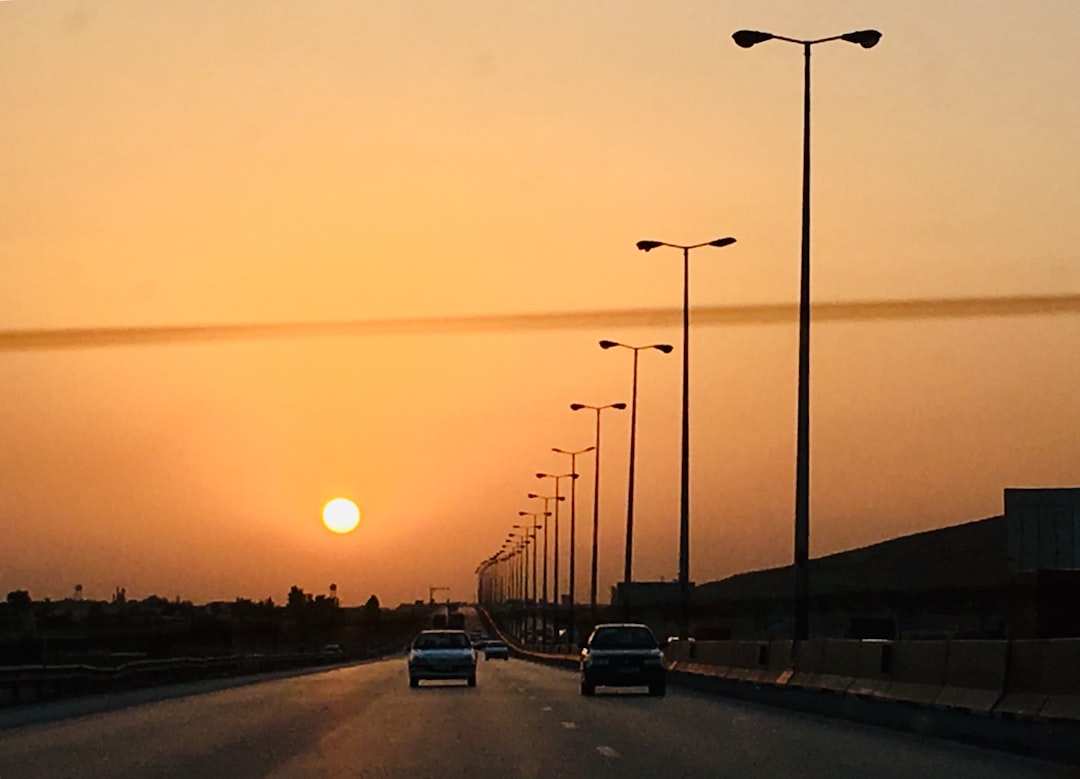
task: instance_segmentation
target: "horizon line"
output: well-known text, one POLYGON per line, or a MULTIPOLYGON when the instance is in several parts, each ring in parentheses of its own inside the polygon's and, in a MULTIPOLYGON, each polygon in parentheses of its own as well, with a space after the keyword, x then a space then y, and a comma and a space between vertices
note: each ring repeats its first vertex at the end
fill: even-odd
MULTIPOLYGON (((357 335, 405 335, 495 332, 509 330, 575 330, 609 327, 677 326, 681 322, 682 308, 660 308, 415 317, 317 322, 288 322, 0 330, 0 352, 46 351, 180 343, 357 335)), ((831 302, 811 304, 814 319, 820 322, 1005 317, 1072 314, 1080 313, 1080 293, 1068 294, 831 302)), ((690 307, 696 325, 768 325, 797 321, 799 308, 796 303, 769 303, 761 304, 690 307)))

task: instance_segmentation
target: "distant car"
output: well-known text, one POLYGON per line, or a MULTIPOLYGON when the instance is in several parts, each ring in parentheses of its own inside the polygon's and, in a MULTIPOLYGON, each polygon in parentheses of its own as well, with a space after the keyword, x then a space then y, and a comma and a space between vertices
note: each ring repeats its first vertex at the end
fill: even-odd
POLYGON ((509 650, 506 644, 498 640, 490 640, 485 643, 483 649, 485 660, 496 658, 505 660, 509 660, 509 650))
POLYGON ((460 630, 426 630, 421 632, 413 642, 408 658, 408 667, 410 687, 418 687, 421 680, 460 679, 466 680, 469 687, 476 687, 476 670, 477 656, 467 634, 460 630))
POLYGON ((629 623, 598 624, 581 650, 580 661, 580 691, 583 696, 593 696, 598 686, 647 686, 650 695, 663 696, 666 691, 666 674, 662 653, 652 632, 646 625, 629 623))
POLYGON ((342 656, 344 653, 343 648, 337 643, 325 645, 322 650, 322 654, 326 656, 342 656))

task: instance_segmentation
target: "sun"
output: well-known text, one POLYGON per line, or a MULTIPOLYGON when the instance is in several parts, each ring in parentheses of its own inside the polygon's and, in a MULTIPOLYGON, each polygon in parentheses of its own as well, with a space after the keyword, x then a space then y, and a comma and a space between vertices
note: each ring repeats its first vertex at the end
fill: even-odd
POLYGON ((345 498, 335 498, 324 506, 322 514, 324 524, 330 530, 336 533, 343 534, 353 531, 360 522, 360 512, 355 503, 345 498))

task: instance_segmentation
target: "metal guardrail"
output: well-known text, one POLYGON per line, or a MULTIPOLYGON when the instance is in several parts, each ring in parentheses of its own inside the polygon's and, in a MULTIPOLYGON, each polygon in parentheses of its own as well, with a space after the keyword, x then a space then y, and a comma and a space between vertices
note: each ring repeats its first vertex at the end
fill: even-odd
POLYGON ((198 658, 176 658, 165 660, 137 660, 113 667, 92 666, 92 664, 0 666, 0 707, 154 686, 335 664, 351 660, 374 659, 336 655, 308 654, 284 654, 280 655, 238 655, 198 658))

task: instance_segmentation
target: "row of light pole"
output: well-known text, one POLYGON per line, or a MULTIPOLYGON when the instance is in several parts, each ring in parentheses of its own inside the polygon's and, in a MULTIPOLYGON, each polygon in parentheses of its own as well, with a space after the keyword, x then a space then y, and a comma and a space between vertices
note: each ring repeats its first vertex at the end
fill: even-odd
MULTIPOLYGON (((814 45, 839 40, 871 48, 879 42, 882 33, 871 28, 829 37, 805 40, 752 30, 739 30, 732 36, 736 45, 744 49, 773 39, 804 47, 803 144, 797 406, 796 480, 793 569, 793 639, 807 639, 809 631, 809 463, 810 273, 810 81, 811 50, 814 45)), ((731 236, 702 243, 685 245, 653 240, 638 241, 637 248, 645 252, 662 246, 681 250, 683 259, 681 429, 679 543, 680 637, 689 638, 689 613, 690 591, 689 566, 690 495, 689 398, 689 258, 692 250, 704 247, 722 248, 736 242, 731 236)), ((638 352, 654 348, 669 354, 673 347, 663 344, 636 347, 612 341, 600 341, 601 348, 625 347, 634 351, 625 561, 624 566, 624 605, 628 614, 632 564, 633 513, 638 352)), ((576 403, 571 405, 572 410, 593 409, 596 413, 596 461, 596 481, 594 501, 592 574, 590 600, 594 616, 596 607, 599 479, 600 413, 605 408, 626 408, 625 404, 594 406, 576 403)), ((573 626, 575 502, 571 501, 571 622, 573 626)), ((556 503, 556 530, 555 589, 558 590, 558 507, 556 503)), ((576 479, 574 458, 587 450, 575 452, 555 450, 572 456, 571 473, 561 476, 576 479)), ((558 478, 546 474, 536 476, 555 478, 558 497, 558 478)), ((480 566, 493 564, 495 555, 480 566)))
MULTIPOLYGON (((485 561, 477 568, 477 573, 485 572, 492 564, 519 554, 527 554, 527 547, 540 529, 544 532, 543 594, 540 598, 542 621, 541 635, 547 638, 547 535, 546 518, 551 515, 548 502, 555 501, 554 600, 558 616, 561 597, 559 590, 560 530, 558 503, 566 499, 560 492, 561 479, 571 479, 571 522, 570 529, 568 621, 572 632, 577 625, 576 608, 576 501, 577 457, 592 452, 595 456, 591 570, 590 583, 590 615, 595 623, 597 613, 598 583, 600 452, 602 412, 606 410, 624 410, 628 407, 624 401, 602 405, 570 403, 570 411, 590 410, 595 414, 595 444, 575 451, 553 446, 552 452, 570 456, 570 472, 560 474, 540 472, 535 474, 538 479, 552 479, 555 483, 555 493, 552 497, 529 493, 528 497, 543 499, 545 503, 545 512, 518 511, 519 516, 534 516, 533 534, 519 546, 513 546, 512 541, 517 535, 512 532, 508 537, 500 553, 485 561), (542 514, 546 522, 542 526, 534 519, 542 514)), ((630 498, 628 502, 626 548, 626 564, 624 568, 624 580, 628 585, 632 578, 633 517, 633 498, 636 446, 636 418, 638 359, 639 352, 648 349, 656 349, 666 354, 674 350, 667 343, 636 346, 605 340, 598 343, 603 350, 619 347, 631 349, 634 353, 631 413, 629 482, 630 498)), ((537 577, 535 563, 538 549, 533 549, 533 592, 534 596, 537 577)), ((527 603, 530 599, 527 585, 523 592, 527 603)), ((530 600, 535 608, 538 601, 534 597, 530 600)), ((513 528, 521 530, 523 526, 514 524, 513 528)), ((535 625, 535 613, 532 620, 535 625)))

